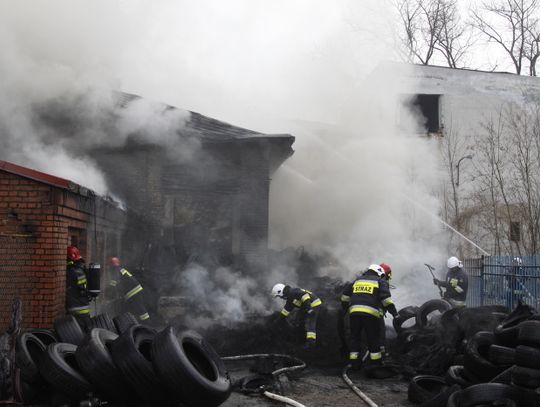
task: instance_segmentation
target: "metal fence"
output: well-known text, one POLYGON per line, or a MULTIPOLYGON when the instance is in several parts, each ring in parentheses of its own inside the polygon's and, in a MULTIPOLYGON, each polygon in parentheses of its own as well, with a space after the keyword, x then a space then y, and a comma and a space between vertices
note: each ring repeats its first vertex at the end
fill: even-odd
POLYGON ((469 277, 469 289, 467 297, 467 306, 476 306, 494 304, 506 305, 512 310, 519 300, 540 310, 540 256, 520 256, 521 263, 514 261, 515 256, 484 256, 476 259, 468 259, 464 261, 464 267, 469 277))

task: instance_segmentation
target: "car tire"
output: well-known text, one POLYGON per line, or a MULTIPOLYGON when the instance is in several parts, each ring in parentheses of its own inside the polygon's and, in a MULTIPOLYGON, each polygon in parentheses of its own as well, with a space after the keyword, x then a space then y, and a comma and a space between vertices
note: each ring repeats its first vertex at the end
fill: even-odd
POLYGON ((517 391, 509 385, 497 383, 482 383, 480 384, 474 385, 460 391, 459 391, 457 395, 453 395, 449 398, 448 407, 473 407, 479 405, 492 405, 491 403, 501 400, 506 400, 519 401, 519 395, 517 391))
POLYGON ((139 325, 139 323, 137 319, 132 313, 128 312, 126 312, 112 319, 118 333, 121 334, 127 330, 132 326, 139 325))
POLYGON ((540 346, 540 321, 529 320, 521 323, 518 336, 518 344, 528 346, 539 348, 540 346))
POLYGON ((510 347, 514 347, 518 345, 518 337, 520 329, 520 324, 528 319, 531 315, 530 311, 523 309, 519 310, 516 308, 513 313, 509 314, 494 330, 495 337, 498 344, 504 345, 510 347))
POLYGON ((57 335, 61 342, 65 343, 69 343, 74 345, 78 345, 82 343, 84 339, 85 335, 81 327, 74 316, 70 315, 66 315, 66 316, 56 320, 54 323, 54 328, 57 335))
POLYGON ((168 395, 158 376, 157 376, 152 364, 152 343, 156 334, 156 330, 140 325, 132 326, 118 337, 110 346, 111 355, 115 365, 119 368, 123 375, 124 379, 135 393, 143 400, 157 403, 163 401, 168 395))
POLYGON ((464 367, 459 365, 454 365, 449 367, 445 375, 445 381, 450 385, 456 384, 464 388, 469 386, 473 384, 464 376, 464 367))
POLYGON ((489 347, 489 351, 488 353, 489 357, 489 361, 498 366, 505 366, 507 367, 515 364, 516 350, 513 348, 506 347, 499 345, 493 344, 489 347))
POLYGON ((415 325, 405 328, 404 329, 403 324, 411 319, 416 318, 416 314, 418 310, 418 306, 408 306, 403 308, 398 311, 398 316, 393 319, 392 323, 395 330, 398 335, 402 336, 408 332, 412 332, 416 329, 415 325))
POLYGON ((107 400, 120 400, 125 398, 125 389, 128 387, 119 368, 115 365, 109 351, 109 347, 113 341, 117 339, 118 335, 108 330, 100 328, 95 328, 90 331, 83 343, 76 349, 75 356, 82 372, 85 376, 96 389, 97 394, 107 400))
POLYGON ((524 367, 535 369, 540 369, 540 349, 532 347, 520 345, 516 349, 516 355, 515 364, 524 367))
POLYGON ((116 334, 117 330, 115 325, 113 321, 107 313, 103 313, 91 318, 87 325, 87 331, 89 332, 93 329, 98 328, 105 329, 112 332, 116 334))
POLYGON ((528 388, 532 389, 536 389, 540 387, 540 370, 519 366, 515 366, 512 372, 512 382, 514 385, 528 388))
POLYGON ((209 407, 219 406, 229 397, 231 390, 231 383, 222 360, 211 346, 198 334, 192 331, 182 331, 178 335, 172 327, 168 327, 157 335, 152 345, 153 361, 154 366, 160 377, 167 386, 186 407, 204 406, 209 407))
POLYGON ((446 406, 449 399, 452 394, 462 389, 458 384, 454 384, 449 387, 444 388, 436 395, 432 398, 420 404, 419 407, 435 407, 446 406))
POLYGON ((483 381, 489 381, 503 370, 504 370, 492 363, 488 358, 489 347, 494 344, 495 338, 492 332, 481 331, 472 336, 467 343, 465 350, 465 357, 464 366, 466 371, 470 371, 473 375, 483 381))
POLYGON ((423 403, 433 398, 433 397, 449 387, 444 378, 431 375, 419 375, 412 378, 408 387, 408 400, 418 404, 423 403))
POLYGON ((34 335, 43 342, 44 345, 47 346, 52 343, 58 342, 58 338, 56 334, 52 330, 48 329, 32 329, 27 332, 34 334, 32 335, 34 335))
POLYGON ((68 397, 73 401, 79 401, 85 398, 92 390, 91 385, 81 373, 75 358, 75 352, 77 348, 75 345, 66 343, 54 343, 49 345, 44 353, 39 366, 42 377, 54 388, 68 397))
POLYGON ((452 308, 451 304, 444 300, 440 299, 434 299, 426 302, 420 306, 416 314, 416 327, 423 327, 427 326, 428 322, 428 315, 433 312, 438 311, 442 314, 452 308))
POLYGON ((494 383, 511 384, 511 380, 512 372, 515 366, 511 366, 506 369, 490 380, 490 383, 494 383))
POLYGON ((38 383, 42 381, 38 366, 41 358, 46 349, 46 346, 38 337, 31 333, 25 332, 18 336, 16 342, 16 346, 15 361, 20 370, 21 380, 28 383, 38 383))

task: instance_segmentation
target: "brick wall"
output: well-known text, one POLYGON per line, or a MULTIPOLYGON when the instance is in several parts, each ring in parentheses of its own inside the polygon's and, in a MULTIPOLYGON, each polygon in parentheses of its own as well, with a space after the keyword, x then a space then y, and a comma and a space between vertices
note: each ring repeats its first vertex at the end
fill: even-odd
POLYGON ((105 256, 103 243, 93 240, 95 228, 101 236, 120 236, 125 218, 123 211, 92 195, 75 192, 49 185, 0 170, 0 334, 8 327, 11 316, 11 308, 13 299, 20 296, 23 301, 23 327, 51 328, 54 320, 65 313, 65 285, 66 249, 72 242, 77 243, 84 257, 93 261, 102 262, 105 256), (101 254, 97 251, 101 247, 101 254))
POLYGON ((23 299, 24 326, 49 327, 62 312, 64 307, 65 263, 65 249, 67 242, 66 226, 54 212, 54 206, 51 201, 53 187, 0 171, 0 332, 8 326, 11 316, 11 306, 13 298, 19 296, 23 299))

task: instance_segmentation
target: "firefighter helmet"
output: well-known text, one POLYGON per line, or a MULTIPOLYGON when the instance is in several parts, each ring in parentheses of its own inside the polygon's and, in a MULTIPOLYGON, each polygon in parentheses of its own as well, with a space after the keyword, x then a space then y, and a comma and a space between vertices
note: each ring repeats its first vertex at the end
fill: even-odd
POLYGON ((109 264, 112 266, 119 267, 121 264, 120 259, 117 257, 111 257, 109 260, 109 264))
POLYGON ((283 297, 285 286, 285 285, 281 283, 278 283, 273 286, 271 293, 273 297, 283 297))
POLYGON ((462 268, 463 266, 463 264, 457 257, 453 256, 449 258, 447 262, 447 267, 450 269, 457 267, 462 268))
POLYGON ((68 247, 67 248, 67 259, 73 261, 78 261, 82 259, 80 252, 78 248, 74 246, 70 246, 68 247))
POLYGON ((392 276, 392 271, 390 265, 389 265, 385 263, 381 263, 380 265, 382 268, 385 274, 387 279, 390 280, 392 276))
POLYGON ((383 268, 379 265, 377 264, 373 264, 368 267, 368 271, 372 271, 376 273, 379 277, 383 277, 385 276, 385 272, 383 268))

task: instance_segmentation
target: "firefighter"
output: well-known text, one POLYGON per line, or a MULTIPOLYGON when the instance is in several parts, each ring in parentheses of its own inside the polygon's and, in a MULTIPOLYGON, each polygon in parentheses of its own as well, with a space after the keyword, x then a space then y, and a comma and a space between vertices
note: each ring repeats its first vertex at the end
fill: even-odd
POLYGON ((434 278, 432 282, 439 287, 445 288, 445 292, 443 298, 449 302, 454 307, 464 307, 468 289, 468 277, 463 268, 463 263, 456 257, 453 256, 448 259, 447 264, 448 270, 445 282, 434 278))
MULTIPOLYGON (((385 356, 386 354, 386 326, 384 318, 380 318, 380 339, 381 345, 380 347, 382 355, 385 356)), ((392 276, 392 271, 391 266, 385 263, 381 263, 380 265, 385 273, 384 277, 388 282, 391 280, 392 276)), ((386 317, 386 311, 384 311, 384 317, 386 317)))
POLYGON ((304 324, 306 335, 306 341, 304 347, 307 349, 314 348, 316 341, 316 327, 319 310, 322 302, 317 296, 310 291, 300 288, 296 288, 280 283, 276 283, 272 289, 271 293, 273 297, 278 297, 287 301, 280 313, 280 318, 285 319, 296 307, 303 312, 305 317, 304 324))
POLYGON ((383 268, 377 264, 371 264, 367 270, 352 283, 348 284, 344 290, 341 297, 342 309, 348 309, 350 330, 350 345, 349 362, 355 367, 359 367, 359 355, 361 343, 361 335, 364 330, 366 334, 370 364, 380 364, 382 360, 380 336, 380 321, 385 310, 391 313, 393 317, 397 317, 397 310, 392 300, 388 282, 383 268))
POLYGON ((85 263, 78 248, 74 246, 69 246, 67 249, 66 286, 66 307, 67 313, 73 315, 79 320, 84 321, 90 318, 90 297, 87 290, 87 279, 85 263))
POLYGON ((121 266, 120 258, 116 257, 111 257, 109 260, 109 265, 112 271, 109 283, 110 288, 115 292, 116 296, 122 298, 125 310, 130 312, 135 315, 140 322, 149 322, 150 316, 144 303, 144 299, 142 294, 143 288, 136 278, 126 269, 121 266))

